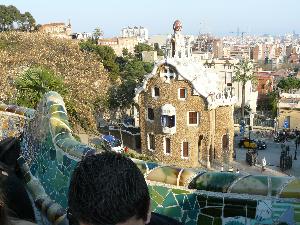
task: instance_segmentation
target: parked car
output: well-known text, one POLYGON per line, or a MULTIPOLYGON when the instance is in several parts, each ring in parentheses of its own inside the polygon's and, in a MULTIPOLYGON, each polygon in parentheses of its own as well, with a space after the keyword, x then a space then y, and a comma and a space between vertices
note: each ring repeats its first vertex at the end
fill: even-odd
POLYGON ((259 150, 263 150, 267 148, 267 146, 265 142, 261 140, 256 140, 257 148, 259 150))
POLYGON ((257 143, 255 142, 256 141, 248 138, 244 138, 242 139, 241 139, 238 145, 241 149, 241 147, 255 149, 257 148, 257 143))
POLYGON ((105 150, 118 152, 120 153, 124 151, 124 147, 120 140, 112 135, 102 135, 100 138, 100 139, 102 146, 105 150))

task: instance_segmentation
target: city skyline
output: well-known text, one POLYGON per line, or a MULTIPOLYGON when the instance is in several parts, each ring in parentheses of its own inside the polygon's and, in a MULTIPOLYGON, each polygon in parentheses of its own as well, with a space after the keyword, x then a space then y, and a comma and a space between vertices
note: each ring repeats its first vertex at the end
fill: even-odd
POLYGON ((238 30, 247 34, 256 35, 268 34, 275 35, 282 35, 293 32, 300 33, 300 24, 298 23, 297 10, 300 4, 297 0, 288 0, 283 2, 268 0, 263 1, 255 0, 247 0, 242 3, 237 0, 224 1, 218 0, 201 2, 194 0, 181 1, 177 0, 173 1, 165 1, 161 2, 157 0, 149 1, 141 1, 133 0, 124 2, 116 0, 101 2, 94 0, 75 2, 54 0, 50 2, 34 0, 22 1, 18 2, 10 0, 3 0, 1 4, 8 5, 14 5, 23 13, 28 10, 39 24, 43 24, 53 22, 63 22, 67 23, 70 18, 73 32, 92 32, 96 27, 100 27, 104 32, 105 37, 119 36, 122 28, 129 26, 142 26, 148 29, 150 35, 171 33, 171 26, 174 20, 178 19, 182 21, 183 25, 183 33, 188 34, 211 33, 218 36, 235 35, 238 30))

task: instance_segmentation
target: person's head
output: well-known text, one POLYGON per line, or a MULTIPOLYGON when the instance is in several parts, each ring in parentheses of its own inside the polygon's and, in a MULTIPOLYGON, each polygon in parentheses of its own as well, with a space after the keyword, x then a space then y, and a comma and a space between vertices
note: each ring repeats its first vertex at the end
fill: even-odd
POLYGON ((68 199, 69 211, 73 218, 81 225, 144 225, 150 221, 150 198, 146 182, 143 175, 133 161, 126 157, 120 154, 112 152, 105 152, 105 153, 89 156, 78 163, 72 175, 69 190, 68 199))

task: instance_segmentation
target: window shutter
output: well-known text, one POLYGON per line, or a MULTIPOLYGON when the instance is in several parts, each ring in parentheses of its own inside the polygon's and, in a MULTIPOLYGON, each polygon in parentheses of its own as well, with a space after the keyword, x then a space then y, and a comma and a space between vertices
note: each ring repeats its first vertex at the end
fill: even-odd
POLYGON ((183 157, 188 157, 189 154, 188 149, 188 142, 183 142, 183 157))
POLYGON ((170 149, 170 138, 165 138, 165 152, 169 154, 171 150, 170 149))

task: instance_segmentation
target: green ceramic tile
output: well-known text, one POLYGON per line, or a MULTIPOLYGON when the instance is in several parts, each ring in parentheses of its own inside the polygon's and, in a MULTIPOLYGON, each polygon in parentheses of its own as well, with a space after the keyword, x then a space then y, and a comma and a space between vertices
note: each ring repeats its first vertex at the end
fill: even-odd
POLYGON ((192 192, 184 190, 176 189, 172 189, 172 192, 175 194, 188 194, 192 192))
POLYGON ((213 218, 203 214, 199 214, 198 219, 198 221, 197 225, 213 225, 213 218))
POLYGON ((164 200, 164 198, 158 194, 155 190, 152 189, 151 193, 150 191, 151 199, 157 203, 159 205, 161 205, 164 200))
POLYGON ((173 193, 171 191, 166 197, 163 202, 162 204, 164 207, 173 206, 177 206, 178 204, 175 198, 173 193))
POLYGON ((185 194, 175 194, 175 197, 178 203, 181 207, 183 206, 184 198, 185 198, 185 194))
POLYGON ((280 197, 285 198, 296 198, 300 199, 300 180, 297 179, 293 181, 288 184, 283 190, 280 195, 280 197))
POLYGON ((222 219, 220 217, 216 217, 215 219, 214 217, 213 225, 222 225, 222 219))
POLYGON ((174 206, 172 207, 168 207, 164 208, 163 212, 164 212, 163 214, 173 218, 181 218, 182 216, 182 211, 180 207, 178 206, 174 206))
POLYGON ((274 196, 275 196, 280 193, 278 192, 281 190, 282 186, 283 185, 289 180, 291 179, 288 177, 271 177, 271 195, 274 196))
POLYGON ((195 188, 199 190, 204 190, 218 192, 227 192, 227 190, 232 183, 242 175, 234 173, 218 172, 207 172, 197 177, 193 182, 194 182, 196 186, 195 188))
POLYGON ((188 218, 194 221, 197 221, 198 216, 200 212, 200 210, 189 210, 188 213, 188 218))
POLYGON ((182 205, 183 210, 192 210, 192 207, 189 201, 187 196, 185 196, 183 203, 183 207, 182 205))
POLYGON ((243 193, 248 194, 265 195, 264 196, 268 195, 268 181, 266 176, 249 176, 242 179, 235 184, 234 185, 231 190, 232 193, 236 193, 243 194, 243 193))
POLYGON ((192 220, 191 220, 187 222, 186 221, 185 225, 197 225, 197 222, 192 220))
POLYGON ((162 197, 166 197, 167 195, 171 190, 171 189, 161 186, 153 186, 154 190, 159 193, 162 197))

